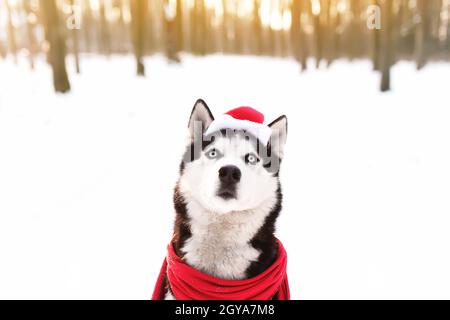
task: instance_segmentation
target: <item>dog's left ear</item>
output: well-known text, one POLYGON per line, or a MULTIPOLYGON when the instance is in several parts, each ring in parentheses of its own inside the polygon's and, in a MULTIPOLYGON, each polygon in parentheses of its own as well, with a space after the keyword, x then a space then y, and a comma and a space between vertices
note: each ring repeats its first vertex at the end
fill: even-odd
POLYGON ((284 152, 284 147, 286 143, 287 137, 287 117, 284 115, 278 118, 268 125, 272 130, 271 136, 269 140, 269 144, 271 148, 271 151, 278 155, 279 158, 283 158, 284 152))
POLYGON ((206 130, 214 119, 212 114, 206 103, 202 99, 198 99, 195 104, 191 113, 188 125, 189 133, 190 137, 192 140, 198 136, 203 135, 206 130))

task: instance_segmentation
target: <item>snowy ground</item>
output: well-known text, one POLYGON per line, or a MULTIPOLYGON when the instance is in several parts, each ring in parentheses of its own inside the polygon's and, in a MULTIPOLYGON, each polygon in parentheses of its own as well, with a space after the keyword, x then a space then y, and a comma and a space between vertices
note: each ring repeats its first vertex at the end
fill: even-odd
POLYGON ((171 233, 173 218, 171 195, 185 141, 185 127, 195 98, 203 97, 216 114, 239 105, 251 105, 264 111, 268 121, 283 113, 288 115, 290 127, 282 177, 285 195, 285 207, 278 225, 278 237, 284 241, 289 255, 289 274, 293 298, 450 298, 450 115, 448 90, 450 65, 430 65, 418 74, 410 64, 399 64, 393 71, 393 93, 378 93, 378 77, 367 62, 337 62, 330 70, 310 71, 300 76, 296 62, 276 59, 218 56, 199 58, 186 56, 183 65, 168 65, 161 56, 146 60, 148 77, 140 80, 134 76, 134 63, 131 57, 96 58, 82 57, 82 76, 72 76, 73 91, 65 96, 52 94, 50 70, 42 62, 32 74, 23 60, 18 67, 9 62, 0 62, 0 298, 125 298, 146 299, 150 297, 171 233))

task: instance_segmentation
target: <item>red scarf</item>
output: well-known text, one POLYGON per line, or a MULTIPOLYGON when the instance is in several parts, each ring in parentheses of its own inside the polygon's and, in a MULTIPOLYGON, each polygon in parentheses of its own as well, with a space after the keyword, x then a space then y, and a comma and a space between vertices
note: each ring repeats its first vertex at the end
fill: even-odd
POLYGON ((278 247, 278 258, 267 270, 253 278, 242 280, 226 280, 210 276, 195 269, 183 262, 181 258, 176 255, 171 242, 168 247, 168 255, 164 261, 152 296, 152 300, 163 300, 166 292, 166 277, 168 280, 173 294, 177 300, 268 300, 274 298, 281 300, 290 300, 290 294, 286 270, 287 262, 287 254, 281 242, 277 239, 278 247))

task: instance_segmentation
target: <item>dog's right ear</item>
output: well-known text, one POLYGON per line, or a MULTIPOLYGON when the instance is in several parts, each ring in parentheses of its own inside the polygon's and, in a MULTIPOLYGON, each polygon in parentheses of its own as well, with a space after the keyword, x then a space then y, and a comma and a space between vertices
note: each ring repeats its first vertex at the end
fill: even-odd
POLYGON ((287 117, 284 115, 278 118, 268 125, 272 129, 272 133, 269 142, 272 152, 278 155, 279 158, 283 158, 284 152, 284 147, 286 143, 288 125, 287 124, 287 117))
POLYGON ((202 99, 198 99, 195 104, 191 113, 188 125, 189 133, 191 140, 193 140, 198 137, 201 137, 214 119, 213 115, 207 105, 202 99))

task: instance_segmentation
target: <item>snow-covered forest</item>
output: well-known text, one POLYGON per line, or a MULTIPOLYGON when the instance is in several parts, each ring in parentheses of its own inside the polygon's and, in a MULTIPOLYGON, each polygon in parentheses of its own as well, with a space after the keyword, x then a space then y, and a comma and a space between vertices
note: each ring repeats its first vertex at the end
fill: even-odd
POLYGON ((174 213, 172 195, 186 141, 186 126, 195 99, 204 98, 214 114, 221 114, 236 106, 249 105, 265 113, 267 123, 285 113, 289 120, 289 133, 280 175, 284 194, 283 207, 276 233, 288 251, 288 273, 293 299, 450 299, 450 232, 450 115, 448 89, 450 79, 449 0, 416 0, 368 1, 338 0, 298 1, 267 0, 245 1, 200 1, 120 0, 114 1, 0 0, 0 299, 149 299, 173 232, 174 213), (376 4, 381 11, 381 29, 367 28, 368 6, 376 4), (390 19, 385 28, 383 17, 388 10, 390 19))
POLYGON ((76 73, 80 72, 80 53, 90 52, 108 56, 115 53, 134 53, 136 60, 136 70, 139 75, 145 75, 144 57, 158 52, 163 53, 173 62, 180 62, 179 52, 188 52, 198 55, 220 53, 293 57, 299 62, 301 71, 307 68, 307 58, 314 57, 318 68, 322 63, 328 66, 339 58, 355 59, 362 58, 372 60, 373 70, 381 72, 380 90, 385 91, 390 90, 390 70, 392 65, 401 60, 413 60, 419 70, 430 60, 449 60, 450 42, 450 0, 230 0, 46 0, 1 0, 0 6, 0 54, 3 58, 8 53, 14 57, 20 54, 27 56, 32 68, 36 54, 44 52, 53 69, 55 90, 61 92, 70 91, 70 77, 72 73, 66 70, 65 58, 70 55, 75 61, 76 73))

